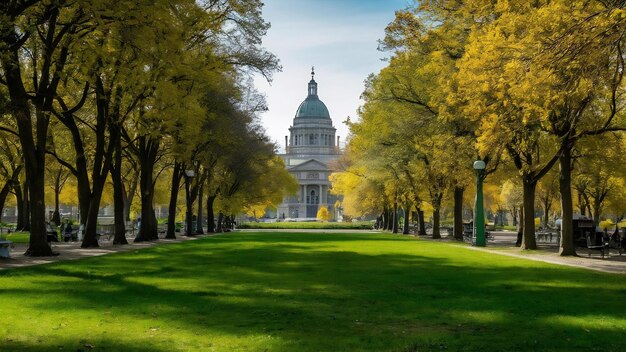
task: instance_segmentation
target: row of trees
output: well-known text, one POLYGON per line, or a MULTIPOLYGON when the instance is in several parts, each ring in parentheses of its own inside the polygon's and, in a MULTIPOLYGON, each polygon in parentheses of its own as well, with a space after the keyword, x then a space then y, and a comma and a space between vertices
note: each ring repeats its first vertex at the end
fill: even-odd
POLYGON ((157 182, 165 182, 170 190, 170 219, 167 237, 173 237, 178 191, 186 171, 194 170, 195 177, 186 179, 188 205, 198 204, 198 215, 207 212, 209 231, 213 230, 213 209, 218 208, 220 216, 241 211, 247 206, 264 206, 281 201, 286 185, 294 184, 257 121, 256 114, 265 108, 263 97, 254 91, 249 75, 259 72, 269 79, 279 67, 277 59, 261 47, 261 40, 269 26, 261 17, 262 2, 258 0, 78 0, 16 0, 0 4, 0 87, 1 175, 5 182, 0 195, 0 205, 11 191, 16 195, 22 224, 30 227, 31 234, 28 254, 35 256, 53 255, 45 236, 45 203, 46 183, 53 185, 52 189, 57 196, 68 178, 75 183, 84 234, 83 247, 98 247, 96 231, 97 219, 105 189, 111 184, 115 216, 115 243, 126 243, 125 225, 135 193, 140 200, 142 224, 135 241, 157 239, 157 225, 153 206, 157 182))
POLYGON ((598 219, 602 209, 602 194, 608 195, 609 186, 599 190, 609 178, 621 184, 626 176, 615 163, 625 139, 617 131, 624 130, 624 57, 623 52, 626 17, 623 1, 544 1, 522 2, 475 0, 427 0, 396 13, 396 19, 387 28, 382 47, 392 53, 387 67, 367 80, 360 122, 350 124, 352 136, 347 149, 346 171, 333 175, 334 188, 346 195, 345 205, 356 195, 368 201, 352 202, 354 213, 379 212, 394 214, 397 207, 416 208, 419 214, 426 202, 433 210, 433 237, 439 237, 439 213, 446 199, 452 198, 454 206, 454 236, 461 239, 464 193, 473 186, 472 160, 481 159, 488 164, 483 176, 491 183, 501 185, 508 182, 521 192, 520 206, 522 217, 523 249, 536 249, 534 219, 537 187, 552 170, 556 175, 563 224, 560 255, 575 255, 572 222, 575 201, 572 190, 578 191, 579 207, 593 212, 598 219))

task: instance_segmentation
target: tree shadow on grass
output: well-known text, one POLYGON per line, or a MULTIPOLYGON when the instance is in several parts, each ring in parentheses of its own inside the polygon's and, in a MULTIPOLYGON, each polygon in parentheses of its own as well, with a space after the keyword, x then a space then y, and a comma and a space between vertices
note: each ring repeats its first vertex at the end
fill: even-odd
MULTIPOLYGON (((205 333, 194 342, 197 346, 221 336, 232 336, 235 345, 252 343, 259 336, 272 336, 280 341, 269 350, 279 351, 304 350, 436 350, 446 348, 457 350, 566 350, 595 348, 599 339, 605 350, 619 350, 623 347, 625 291, 622 277, 553 266, 545 264, 506 258, 498 265, 481 265, 480 258, 494 258, 487 254, 475 254, 475 258, 434 256, 410 248, 421 244, 398 237, 392 241, 405 241, 401 249, 385 251, 384 246, 390 236, 342 235, 323 236, 299 234, 261 237, 250 235, 224 236, 172 246, 157 247, 131 253, 25 269, 18 275, 31 280, 28 288, 6 288, 0 291, 4 296, 37 297, 42 294, 57 297, 55 303, 33 303, 30 308, 53 315, 65 312, 110 312, 130 322, 147 320, 161 329, 180 329, 205 333), (380 245, 379 253, 359 251, 361 243, 380 245), (317 244, 338 241, 355 245, 343 247, 317 244), (40 277, 54 277, 54 281, 40 277)), ((108 351, 120 350, 114 334, 100 336, 96 342, 108 351)), ((144 351, 160 351, 161 345, 147 341, 144 351)), ((44 346, 43 350, 55 350, 54 345, 44 346)), ((435 249, 446 245, 427 244, 435 249)), ((464 250, 442 247, 447 251, 464 250)))

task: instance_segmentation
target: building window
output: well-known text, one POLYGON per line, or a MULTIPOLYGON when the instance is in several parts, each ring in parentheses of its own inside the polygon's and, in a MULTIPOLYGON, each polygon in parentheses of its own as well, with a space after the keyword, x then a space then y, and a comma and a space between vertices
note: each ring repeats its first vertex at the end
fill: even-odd
POLYGON ((319 197, 316 192, 315 190, 311 190, 310 195, 307 195, 307 204, 319 204, 319 197))

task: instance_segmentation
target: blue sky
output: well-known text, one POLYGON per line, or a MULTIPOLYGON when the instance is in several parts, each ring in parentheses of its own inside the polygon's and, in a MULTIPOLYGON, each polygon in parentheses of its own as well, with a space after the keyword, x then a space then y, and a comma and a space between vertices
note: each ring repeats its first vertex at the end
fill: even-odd
POLYGON ((411 0, 267 0, 263 12, 264 17, 272 26, 262 44, 280 59, 283 71, 275 74, 271 86, 260 77, 255 80, 256 87, 266 95, 269 111, 262 115, 262 122, 272 140, 276 141, 282 150, 284 146, 284 136, 288 135, 296 109, 306 96, 311 66, 315 66, 320 99, 326 104, 343 143, 346 139, 347 127, 341 123, 348 115, 353 119, 357 117, 356 111, 361 103, 359 97, 363 89, 363 82, 370 73, 376 73, 386 65, 381 59, 389 54, 377 51, 378 40, 383 38, 386 25, 393 20, 395 11, 406 7, 411 0))

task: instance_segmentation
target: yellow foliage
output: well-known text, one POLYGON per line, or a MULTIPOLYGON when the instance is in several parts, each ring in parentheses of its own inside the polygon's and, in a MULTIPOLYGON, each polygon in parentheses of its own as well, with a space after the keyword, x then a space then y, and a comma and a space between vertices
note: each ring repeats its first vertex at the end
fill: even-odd
POLYGON ((600 229, 603 230, 605 229, 610 230, 614 229, 615 225, 615 223, 610 219, 605 219, 607 220, 600 221, 599 224, 600 229))
POLYGON ((331 216, 326 206, 322 205, 323 206, 320 206, 317 213, 316 218, 321 221, 329 221, 331 216))

